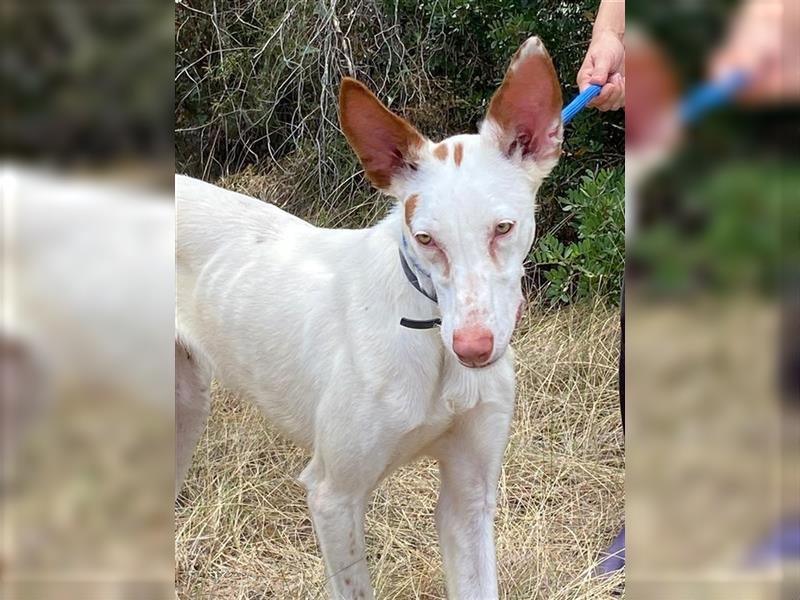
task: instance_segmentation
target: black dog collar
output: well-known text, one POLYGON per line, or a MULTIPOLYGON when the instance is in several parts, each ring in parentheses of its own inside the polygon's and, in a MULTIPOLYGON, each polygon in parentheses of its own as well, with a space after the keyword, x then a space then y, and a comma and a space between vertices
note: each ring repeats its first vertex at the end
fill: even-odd
MULTIPOLYGON (((433 302, 437 304, 437 297, 435 293, 430 294, 420 285, 419 280, 416 274, 409 265, 402 248, 399 251, 400 260, 403 271, 407 279, 416 290, 433 302)), ((441 319, 437 318, 426 320, 417 320, 405 318, 401 318, 400 325, 407 328, 421 330, 434 328, 441 325, 441 319)), ((404 246, 406 243, 405 238, 403 238, 404 246)))

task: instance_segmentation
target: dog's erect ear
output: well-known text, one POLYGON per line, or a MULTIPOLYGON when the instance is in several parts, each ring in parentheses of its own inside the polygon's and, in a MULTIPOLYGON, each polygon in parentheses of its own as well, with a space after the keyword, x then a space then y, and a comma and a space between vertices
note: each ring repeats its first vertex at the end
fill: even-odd
POLYGON ((391 112, 361 83, 351 78, 345 78, 341 85, 339 101, 341 126, 348 140, 364 167, 366 175, 377 188, 388 192, 392 186, 392 181, 415 168, 419 152, 425 141, 424 137, 409 123, 391 112))
POLYGON ((530 161, 545 175, 555 165, 560 154, 563 131, 561 118, 562 98, 557 76, 551 59, 541 41, 536 36, 527 39, 514 55, 500 87, 491 99, 486 118, 481 127, 481 134, 491 137, 506 156, 517 160, 530 161))

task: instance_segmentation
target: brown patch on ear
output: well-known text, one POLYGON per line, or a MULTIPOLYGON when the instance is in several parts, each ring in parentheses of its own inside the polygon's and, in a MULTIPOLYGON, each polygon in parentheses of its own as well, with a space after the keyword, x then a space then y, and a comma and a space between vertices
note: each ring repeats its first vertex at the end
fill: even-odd
POLYGON ((562 106, 562 97, 557 75, 550 57, 539 38, 529 38, 515 54, 500 87, 492 97, 486 117, 495 122, 503 134, 501 141, 503 151, 510 156, 521 147, 523 157, 530 155, 535 159, 557 157, 560 153, 560 125, 553 126, 558 121, 562 106))
POLYGON ((438 160, 443 161, 447 160, 448 154, 448 146, 444 143, 440 143, 433 149, 433 154, 438 160))
POLYGON ((421 147, 424 143, 425 139, 412 125, 387 109, 368 88, 353 78, 344 78, 341 85, 339 98, 340 112, 340 121, 345 135, 364 167, 367 178, 379 189, 386 190, 391 186, 392 179, 406 169, 415 169, 421 147))
POLYGON ((412 194, 414 195, 409 196, 405 203, 404 208, 404 215, 406 224, 410 227, 411 225, 411 220, 415 211, 417 203, 419 198, 416 194, 412 194))
POLYGON ((461 164, 463 157, 463 146, 461 142, 456 142, 454 149, 454 161, 457 168, 461 164))

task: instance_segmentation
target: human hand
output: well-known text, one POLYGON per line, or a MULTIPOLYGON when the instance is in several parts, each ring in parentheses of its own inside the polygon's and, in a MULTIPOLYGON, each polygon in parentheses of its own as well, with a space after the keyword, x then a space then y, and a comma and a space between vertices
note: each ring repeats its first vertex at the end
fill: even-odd
POLYGON ((743 72, 748 78, 748 83, 740 95, 741 100, 751 103, 766 103, 800 97, 800 90, 797 61, 789 60, 789 47, 800 31, 800 21, 785 11, 783 1, 761 2, 752 0, 745 3, 735 18, 723 43, 712 56, 708 66, 712 80, 721 80, 735 72, 743 72))
POLYGON ((577 74, 577 84, 581 92, 591 84, 603 85, 601 92, 588 105, 602 111, 617 110, 625 106, 625 49, 619 35, 609 30, 601 30, 594 35, 582 65, 577 74))

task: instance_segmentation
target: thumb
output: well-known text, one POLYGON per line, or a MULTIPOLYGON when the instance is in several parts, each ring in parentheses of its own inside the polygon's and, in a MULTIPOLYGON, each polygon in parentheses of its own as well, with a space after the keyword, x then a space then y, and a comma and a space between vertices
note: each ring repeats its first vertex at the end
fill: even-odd
POLYGON ((578 72, 576 79, 579 91, 582 92, 589 86, 591 78, 592 68, 590 64, 584 64, 578 72))
POLYGON ((591 74, 590 83, 600 85, 604 85, 607 83, 609 72, 611 67, 609 58, 605 56, 601 56, 596 58, 591 74))

